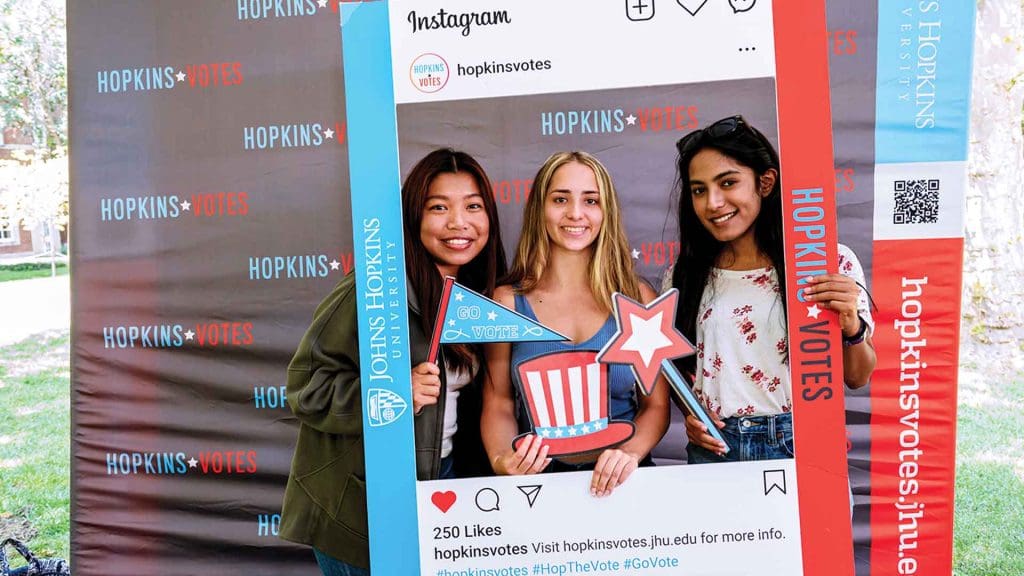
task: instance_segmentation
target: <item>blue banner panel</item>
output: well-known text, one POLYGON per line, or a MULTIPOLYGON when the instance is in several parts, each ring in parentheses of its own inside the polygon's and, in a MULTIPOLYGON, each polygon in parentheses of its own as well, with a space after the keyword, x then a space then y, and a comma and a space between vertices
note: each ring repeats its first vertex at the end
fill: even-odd
POLYGON ((419 574, 416 505, 413 421, 410 379, 411 367, 408 344, 408 323, 396 122, 391 72, 391 58, 387 2, 374 2, 342 5, 343 64, 346 76, 346 96, 349 141, 359 143, 349 149, 357 301, 361 325, 370 328, 359 332, 367 481, 367 504, 369 513, 370 557, 374 573, 400 576, 419 574))
POLYGON ((933 162, 966 160, 973 50, 974 2, 941 2, 937 0, 902 0, 879 4, 878 45, 876 159, 878 163, 933 162))

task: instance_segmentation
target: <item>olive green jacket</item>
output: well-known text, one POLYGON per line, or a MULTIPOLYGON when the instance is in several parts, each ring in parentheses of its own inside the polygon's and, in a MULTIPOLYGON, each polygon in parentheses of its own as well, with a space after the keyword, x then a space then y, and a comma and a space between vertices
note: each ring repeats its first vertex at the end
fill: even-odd
MULTIPOLYGON (((303 338, 288 368, 287 400, 300 425, 281 515, 280 536, 284 539, 313 546, 342 561, 365 568, 369 566, 362 403, 360 385, 357 307, 354 274, 348 274, 316 309, 313 321, 303 338)), ((479 382, 463 389, 459 397, 459 430, 454 441, 457 452, 455 460, 461 475, 480 474, 488 469, 479 434, 479 382)), ((417 476, 421 481, 438 477, 446 391, 445 371, 441 369, 441 394, 437 404, 424 407, 414 420, 417 476)), ((425 361, 430 341, 420 328, 419 311, 410 294, 409 333, 410 360, 413 366, 425 361)))

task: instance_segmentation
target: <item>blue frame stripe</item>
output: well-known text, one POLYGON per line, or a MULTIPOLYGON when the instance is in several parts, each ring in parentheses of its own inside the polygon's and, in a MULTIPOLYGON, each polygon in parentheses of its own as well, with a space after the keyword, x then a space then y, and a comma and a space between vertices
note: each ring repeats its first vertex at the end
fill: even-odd
POLYGON ((342 35, 355 265, 360 329, 359 333, 370 555, 373 574, 400 576, 419 574, 419 562, 415 455, 408 341, 408 320, 397 134, 387 2, 377 1, 362 3, 341 3, 342 35), (401 305, 378 308, 378 293, 390 303, 398 299, 401 305), (371 330, 380 322, 387 327, 382 333, 371 330))
POLYGON ((879 0, 878 7, 876 126, 876 163, 944 162, 965 161, 967 156, 975 10, 975 1, 903 0, 879 0))

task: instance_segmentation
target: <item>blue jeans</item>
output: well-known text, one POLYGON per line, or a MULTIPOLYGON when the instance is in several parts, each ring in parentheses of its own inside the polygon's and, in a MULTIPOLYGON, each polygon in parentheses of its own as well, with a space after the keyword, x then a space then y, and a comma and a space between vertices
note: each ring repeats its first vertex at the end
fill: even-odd
POLYGON ((783 413, 778 415, 760 416, 732 417, 722 420, 726 425, 720 431, 730 449, 726 455, 720 456, 699 446, 687 444, 688 463, 692 464, 783 459, 794 458, 792 413, 783 413))
POLYGON ((451 455, 440 459, 438 479, 450 479, 455 478, 454 469, 454 457, 451 455))
POLYGON ((323 576, 370 576, 370 571, 344 562, 325 553, 314 547, 313 550, 316 560, 323 576))

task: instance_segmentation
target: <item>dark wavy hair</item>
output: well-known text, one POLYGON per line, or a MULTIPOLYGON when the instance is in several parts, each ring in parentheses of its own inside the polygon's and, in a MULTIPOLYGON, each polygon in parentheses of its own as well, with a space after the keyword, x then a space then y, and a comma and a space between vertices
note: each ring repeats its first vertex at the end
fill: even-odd
MULTIPOLYGON (((753 170, 758 181, 769 170, 780 171, 779 155, 765 136, 739 116, 734 116, 735 128, 720 135, 712 128, 731 119, 724 119, 686 136, 677 142, 678 197, 678 222, 680 238, 680 253, 673 270, 672 285, 681 291, 675 324, 691 341, 696 342, 697 313, 705 290, 715 288, 708 285, 711 272, 726 245, 716 240, 702 224, 694 210, 691 198, 689 171, 690 163, 699 152, 706 149, 714 150, 753 170)), ((754 223, 754 237, 758 249, 769 258, 777 274, 784 314, 786 301, 781 189, 781 177, 777 175, 772 191, 762 199, 760 211, 754 223)), ((691 357, 687 368, 693 370, 695 360, 691 357)))
MULTIPOLYGON (((430 185, 437 176, 444 173, 456 174, 465 173, 472 177, 480 193, 489 222, 489 232, 486 246, 472 261, 460 267, 457 282, 488 297, 492 297, 498 278, 506 274, 506 259, 501 239, 499 220, 492 187, 489 178, 478 162, 467 153, 447 148, 432 151, 421 159, 410 171, 402 186, 402 203, 404 227, 404 245, 406 261, 406 273, 414 296, 421 310, 421 327, 425 334, 431 335, 444 282, 432 257, 420 241, 420 227, 430 185)), ((453 368, 468 368, 476 357, 480 357, 479 350, 461 345, 446 346, 446 363, 453 368)))

